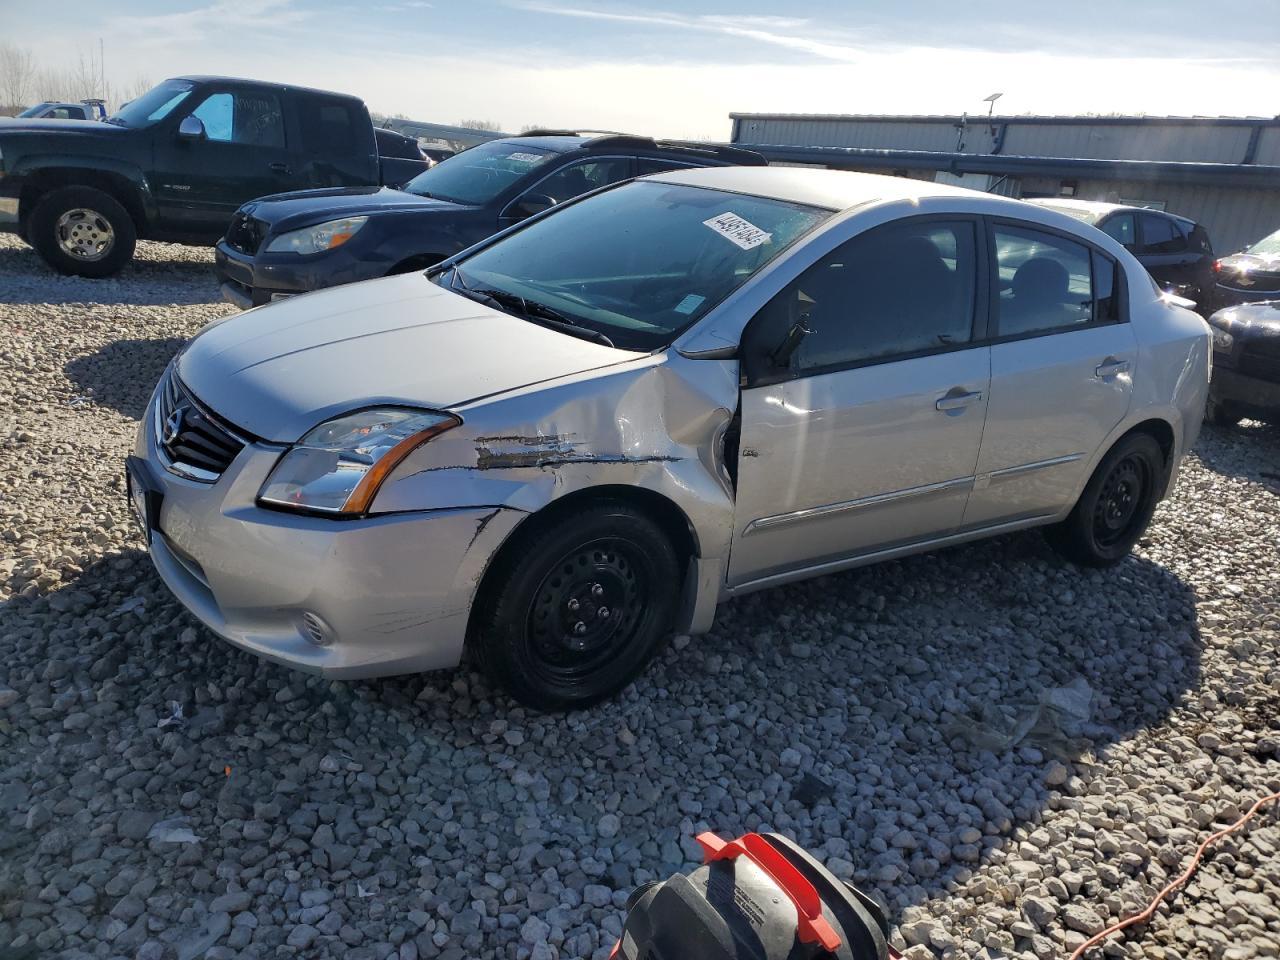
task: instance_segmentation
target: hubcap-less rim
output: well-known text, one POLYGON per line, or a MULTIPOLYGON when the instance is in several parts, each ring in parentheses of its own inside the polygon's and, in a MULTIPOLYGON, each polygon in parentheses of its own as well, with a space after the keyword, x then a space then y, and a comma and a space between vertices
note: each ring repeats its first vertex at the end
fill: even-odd
POLYGON ((613 538, 595 541, 571 551, 550 569, 536 591, 529 615, 529 632, 539 669, 552 679, 564 683, 580 683, 615 659, 629 643, 644 609, 647 589, 631 543, 613 538))
POLYGON ((113 229, 107 219, 96 211, 86 208, 75 208, 62 213, 55 226, 55 231, 61 251, 74 258, 83 261, 96 261, 102 259, 113 247, 115 238, 113 229))
POLYGON ((1129 456, 1115 464, 1103 483, 1094 511, 1094 536, 1099 545, 1105 547, 1112 546, 1124 538, 1136 516, 1142 503, 1146 480, 1144 466, 1136 456, 1129 456))

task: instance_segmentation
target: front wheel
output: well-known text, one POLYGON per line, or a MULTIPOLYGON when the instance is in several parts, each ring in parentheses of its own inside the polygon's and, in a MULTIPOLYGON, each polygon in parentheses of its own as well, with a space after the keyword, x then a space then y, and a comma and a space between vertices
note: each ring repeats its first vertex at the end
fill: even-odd
POLYGON ((1217 426, 1224 427, 1236 426, 1244 418, 1230 403, 1214 397, 1211 392, 1206 404, 1205 418, 1211 423, 1217 426))
POLYGON ((484 671, 523 704, 541 710, 562 710, 584 707, 608 697, 629 683, 655 654, 669 632, 680 587, 680 561, 670 541, 659 526, 642 513, 624 504, 608 502, 593 505, 539 528, 510 545, 477 602, 470 645, 484 671))
POLYGON ((1064 521, 1045 530, 1051 545, 1068 559, 1084 566, 1105 567, 1117 563, 1129 553, 1149 524, 1164 483, 1164 458, 1159 444, 1149 434, 1137 433, 1121 439, 1105 456, 1094 472, 1075 507, 1064 521))
POLYGON ((136 229, 126 209, 110 195, 91 187, 71 186, 52 191, 40 200, 31 215, 27 230, 27 238, 49 265, 61 273, 101 279, 115 274, 132 258, 136 244, 136 229))

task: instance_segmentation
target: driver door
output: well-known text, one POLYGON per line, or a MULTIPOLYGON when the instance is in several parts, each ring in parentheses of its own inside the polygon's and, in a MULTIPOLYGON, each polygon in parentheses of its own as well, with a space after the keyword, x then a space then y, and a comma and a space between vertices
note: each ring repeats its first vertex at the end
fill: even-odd
POLYGON ((749 323, 742 342, 743 372, 737 501, 729 580, 735 587, 947 535, 961 526, 979 455, 990 379, 990 348, 982 344, 985 322, 985 235, 975 217, 922 217, 896 221, 860 234, 821 258, 780 293, 749 323), (800 320, 810 329, 789 357, 780 361, 778 347, 800 320))
POLYGON ((500 226, 506 227, 539 212, 596 189, 634 177, 635 159, 630 157, 593 157, 568 164, 543 178, 525 190, 505 208, 500 219, 500 226))

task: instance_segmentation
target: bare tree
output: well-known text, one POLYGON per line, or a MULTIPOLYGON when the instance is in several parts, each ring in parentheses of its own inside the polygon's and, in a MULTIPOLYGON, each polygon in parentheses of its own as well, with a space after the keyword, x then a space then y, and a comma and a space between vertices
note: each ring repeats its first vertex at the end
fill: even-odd
POLYGON ((501 125, 495 121, 487 120, 462 120, 458 122, 458 126, 470 129, 494 132, 501 132, 501 125))
POLYGON ((0 43, 0 104, 21 109, 27 105, 32 92, 32 86, 36 73, 33 56, 29 50, 9 43, 0 43))

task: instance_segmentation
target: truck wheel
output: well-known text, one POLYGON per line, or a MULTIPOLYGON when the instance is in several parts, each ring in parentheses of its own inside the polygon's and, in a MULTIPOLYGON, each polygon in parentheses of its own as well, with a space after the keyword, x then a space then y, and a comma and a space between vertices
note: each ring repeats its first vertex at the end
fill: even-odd
POLYGON ((107 277, 116 273, 132 258, 136 244, 136 232, 132 219, 121 204, 108 194, 90 187, 72 186, 52 191, 40 200, 31 215, 27 231, 28 239, 50 266, 60 273, 95 278, 107 277))
POLYGON ((668 636, 680 588, 680 560, 669 539, 653 521, 628 505, 602 501, 555 523, 537 527, 504 550, 491 586, 477 600, 470 646, 482 670, 523 704, 541 710, 564 710, 587 706, 613 694, 634 679, 668 636))

